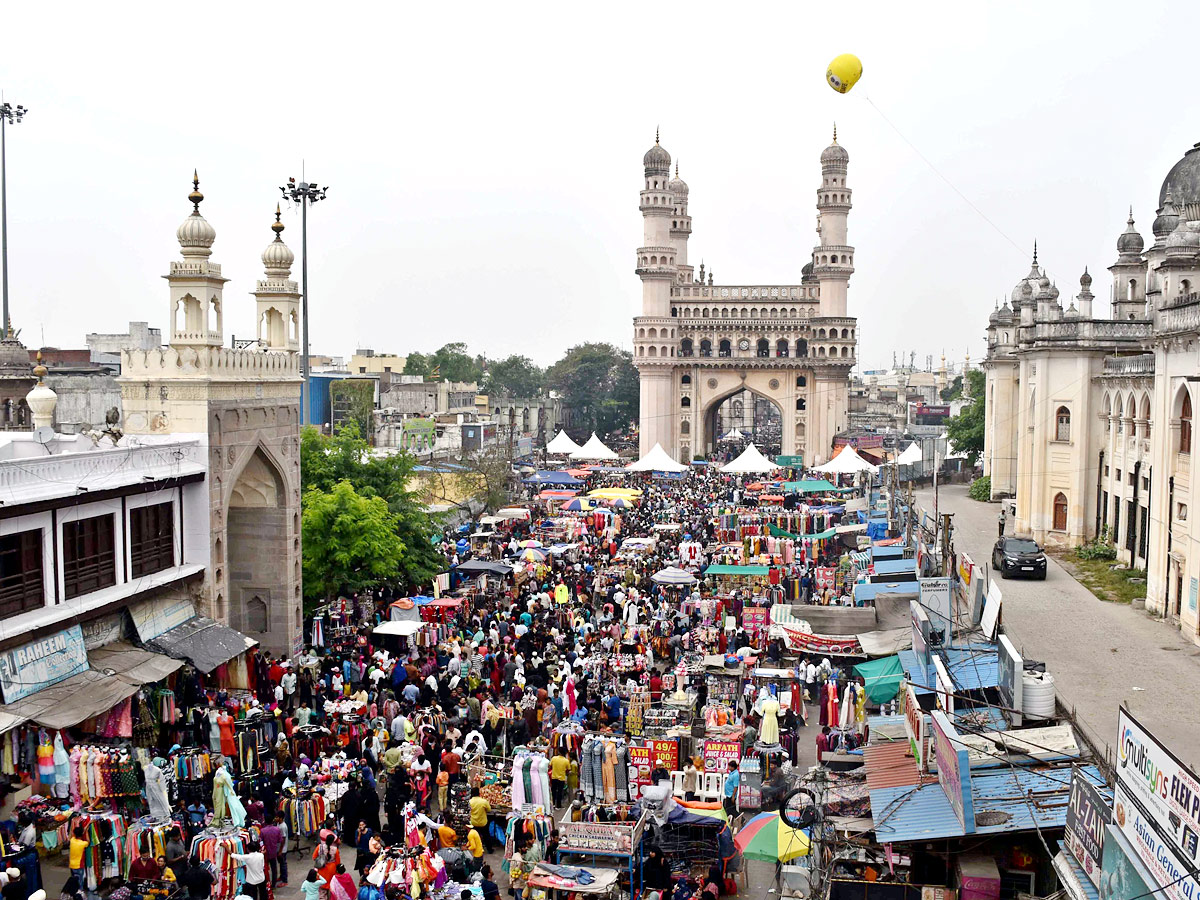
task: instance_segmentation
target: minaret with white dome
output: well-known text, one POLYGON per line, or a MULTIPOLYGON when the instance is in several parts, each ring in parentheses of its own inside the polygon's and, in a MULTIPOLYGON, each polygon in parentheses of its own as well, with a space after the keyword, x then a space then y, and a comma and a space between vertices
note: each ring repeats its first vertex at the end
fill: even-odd
POLYGON ((1117 240, 1118 259, 1109 269, 1113 276, 1112 297, 1112 318, 1117 320, 1146 319, 1146 264, 1143 258, 1144 240, 1136 229, 1131 207, 1126 229, 1117 240))
POLYGON ((211 249, 216 237, 215 230, 198 209, 205 196, 199 191, 198 173, 194 172, 193 190, 187 198, 193 205, 193 211, 176 230, 183 260, 171 262, 169 274, 165 276, 170 285, 170 345, 175 346, 221 346, 223 341, 222 290, 227 278, 221 277, 221 266, 210 261, 211 249))
POLYGON ((822 182, 817 194, 819 244, 813 250, 813 273, 819 282, 822 315, 835 317, 847 315, 848 282, 854 270, 853 263, 854 248, 848 245, 848 214, 851 208, 852 191, 847 186, 848 153, 837 141, 837 133, 835 124, 832 144, 821 153, 822 182))
POLYGON ((274 221, 270 226, 276 237, 261 254, 266 277, 257 281, 256 290, 258 341, 266 350, 299 352, 300 293, 297 284, 291 277, 291 267, 294 261, 294 254, 281 238, 285 227, 280 220, 281 210, 277 204, 274 221))
POLYGON ((689 189, 687 183, 680 178, 678 159, 675 163, 675 176, 668 185, 674 199, 674 209, 671 228, 671 242, 676 251, 675 262, 677 273, 677 282, 681 284, 689 284, 693 282, 693 267, 688 264, 688 242, 692 228, 692 221, 688 211, 688 199, 689 189))

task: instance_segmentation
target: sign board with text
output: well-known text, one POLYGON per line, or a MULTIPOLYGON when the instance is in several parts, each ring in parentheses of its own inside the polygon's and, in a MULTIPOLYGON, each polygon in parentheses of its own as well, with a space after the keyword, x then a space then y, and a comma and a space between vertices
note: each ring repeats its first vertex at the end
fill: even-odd
POLYGON ((1077 767, 1073 771, 1065 827, 1065 843, 1068 850, 1084 870, 1094 885, 1100 886, 1101 865, 1105 831, 1112 818, 1112 812, 1108 802, 1077 767))
POLYGON ((943 712, 936 710, 931 713, 932 744, 938 772, 938 780, 965 834, 975 833, 976 827, 973 806, 973 798, 968 753, 953 741, 958 734, 943 712))
POLYGON ((5 703, 12 703, 87 670, 89 666, 87 652, 81 627, 76 624, 70 628, 0 653, 0 692, 5 703))
POLYGON ((1200 895, 1200 883, 1190 875, 1200 864, 1200 779, 1144 728, 1122 707, 1119 711, 1116 757, 1116 786, 1113 811, 1114 820, 1169 900, 1196 900, 1200 895))
POLYGON ((1022 724, 1022 716, 1019 711, 1023 708, 1023 678, 1024 664, 1023 657, 1006 635, 1000 635, 998 641, 998 688, 1003 706, 1009 708, 1004 712, 1011 726, 1018 727, 1022 724))
POLYGON ((741 741, 705 740, 703 748, 703 757, 705 773, 723 774, 729 771, 728 762, 741 760, 741 741))
POLYGON ((929 740, 928 730, 925 714, 919 702, 913 686, 909 683, 905 688, 905 714, 906 732, 919 772, 928 772, 929 740))
POLYGON ((953 715, 955 708, 955 690, 952 678, 944 662, 940 656, 934 656, 933 660, 934 678, 934 686, 937 697, 937 706, 949 715, 953 715))
POLYGON ((645 823, 645 813, 635 822, 569 822, 570 810, 566 818, 558 824, 560 836, 560 850, 564 852, 587 852, 617 855, 629 854, 638 846, 645 823))
POLYGON ((776 465, 783 467, 803 467, 803 459, 802 455, 777 455, 775 459, 776 465))
POLYGON ((929 646, 931 623, 928 616, 918 601, 914 600, 909 602, 912 624, 912 647, 920 670, 919 679, 921 687, 928 687, 931 682, 931 664, 929 646))

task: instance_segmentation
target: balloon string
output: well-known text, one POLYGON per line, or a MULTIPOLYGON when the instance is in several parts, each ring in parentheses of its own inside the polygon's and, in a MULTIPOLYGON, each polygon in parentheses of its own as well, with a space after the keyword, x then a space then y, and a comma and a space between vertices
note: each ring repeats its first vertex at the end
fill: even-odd
POLYGON ((994 222, 931 162, 911 140, 903 133, 897 127, 870 98, 864 91, 863 96, 866 101, 892 129, 934 173, 946 183, 959 197, 1002 237, 1018 251, 1024 259, 1029 260, 1029 254, 994 222))

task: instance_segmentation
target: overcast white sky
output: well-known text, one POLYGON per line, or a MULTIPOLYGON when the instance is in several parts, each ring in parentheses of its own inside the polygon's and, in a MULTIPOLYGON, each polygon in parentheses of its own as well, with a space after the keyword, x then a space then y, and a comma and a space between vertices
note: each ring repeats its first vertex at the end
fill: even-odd
MULTIPOLYGON (((1066 300, 1087 264, 1103 299, 1129 203, 1147 239, 1162 177, 1200 136, 1193 62, 1180 41, 1200 26, 1200 4, 1192 3, 850 3, 202 4, 15 4, 6 9, 0 87, 32 112, 8 137, 11 314, 27 345, 83 346, 86 331, 120 331, 131 318, 167 326, 166 265, 179 254, 173 231, 188 212, 191 169, 200 169, 205 215, 218 232, 213 254, 226 273, 226 334, 253 336, 253 289, 280 185, 306 161, 309 177, 332 187, 311 214, 312 351, 349 355, 357 345, 404 353, 459 339, 495 358, 517 352, 549 364, 573 343, 603 339, 626 347, 641 298, 633 260, 643 232, 637 205, 642 159, 657 126, 691 189, 691 259, 707 261, 720 283, 796 282, 813 246, 818 160, 836 118, 854 192, 849 237, 857 249, 849 312, 860 319, 860 358, 868 368, 891 363, 892 351, 979 358, 992 303, 1026 273, 1032 240, 1066 300), (859 54, 866 72, 852 94, 838 95, 823 82, 826 62, 841 51, 859 54), (888 124, 884 116, 1009 239, 973 211, 888 124)), ((285 236, 299 257, 299 214, 291 211, 285 236)))

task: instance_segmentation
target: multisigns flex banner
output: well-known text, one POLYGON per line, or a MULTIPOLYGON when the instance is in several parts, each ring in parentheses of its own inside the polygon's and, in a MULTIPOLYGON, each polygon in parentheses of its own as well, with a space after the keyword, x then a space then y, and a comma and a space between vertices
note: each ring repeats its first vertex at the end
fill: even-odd
POLYGON ((958 734, 944 713, 936 710, 931 713, 933 750, 938 772, 938 780, 965 834, 975 833, 976 828, 968 753, 951 740, 958 734))
POLYGON ((998 688, 1003 704, 1009 708, 1005 712, 1011 725, 1018 728, 1022 723, 1021 711, 1023 703, 1023 681, 1024 661, 1021 655, 1006 635, 1000 635, 998 639, 998 688))
POLYGON ((68 629, 0 653, 0 689, 5 703, 12 703, 89 669, 88 658, 81 626, 75 625, 68 629))
POLYGON ((1119 712, 1116 764, 1116 785, 1113 813, 1114 821, 1163 890, 1163 897, 1172 900, 1199 900, 1200 884, 1188 872, 1195 872, 1200 856, 1200 780, 1147 731, 1122 707, 1119 712))
POLYGON ((912 685, 908 684, 905 688, 905 719, 906 733, 919 771, 923 773, 928 771, 929 739, 925 716, 912 685))
POLYGON ((1077 767, 1073 770, 1065 828, 1065 842, 1068 849, 1095 885, 1099 888, 1101 880, 1101 866, 1105 831, 1112 818, 1112 812, 1107 801, 1077 767))

